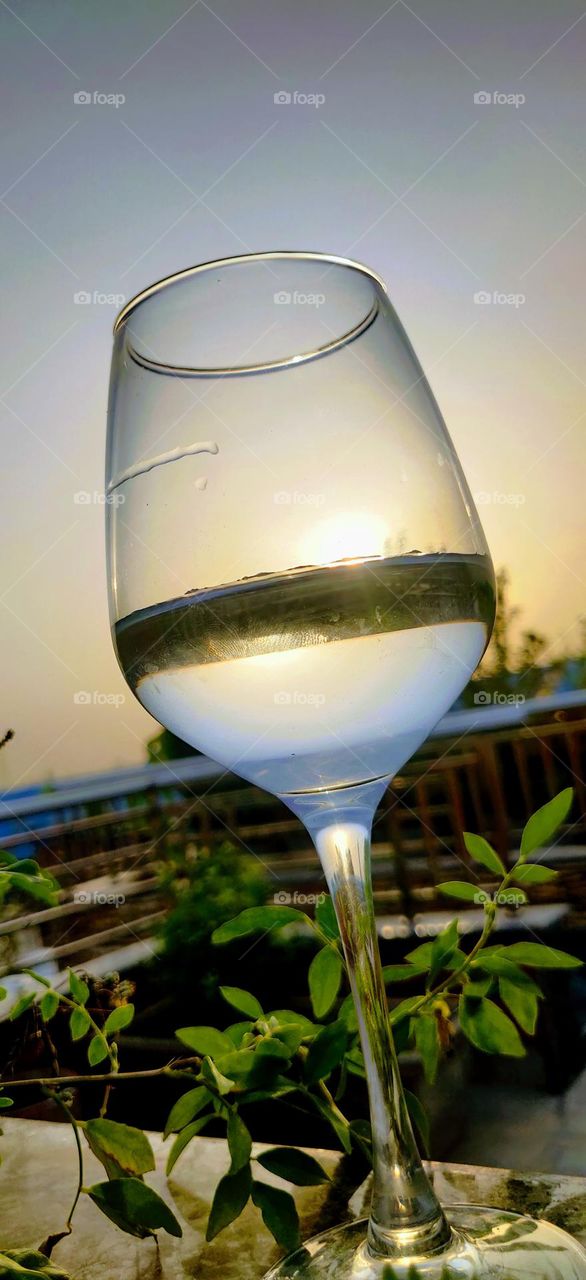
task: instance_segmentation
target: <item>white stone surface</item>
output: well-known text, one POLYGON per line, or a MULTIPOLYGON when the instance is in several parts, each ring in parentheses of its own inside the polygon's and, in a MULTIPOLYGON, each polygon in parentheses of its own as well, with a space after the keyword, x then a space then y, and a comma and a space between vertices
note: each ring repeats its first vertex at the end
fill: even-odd
MULTIPOLYGON (((158 1249, 153 1240, 137 1241, 110 1224, 86 1196, 82 1196, 75 1215, 73 1233, 54 1248, 53 1259, 71 1274, 72 1280, 259 1280, 279 1254, 258 1213, 250 1204, 240 1219, 208 1246, 205 1242, 205 1226, 215 1186, 230 1164, 224 1141, 198 1137, 187 1147, 167 1181, 163 1170, 172 1139, 164 1143, 160 1134, 150 1134, 158 1166, 146 1179, 167 1200, 184 1228, 180 1241, 160 1232, 158 1249)), ((69 1125, 3 1118, 4 1135, 0 1140, 0 1247, 36 1247, 47 1235, 61 1229, 72 1201, 77 1179, 77 1161, 72 1132, 69 1125)), ((506 1171, 447 1165, 433 1165, 436 1188, 445 1203, 473 1201, 532 1211, 570 1229, 586 1243, 586 1179, 511 1174, 506 1171)), ((313 1232, 325 1195, 323 1188, 290 1188, 295 1194, 305 1238, 313 1232)), ((88 1150, 84 1152, 85 1184, 105 1180, 103 1168, 88 1150)), ((369 1188, 365 1186, 353 1196, 350 1213, 362 1215, 369 1188)), ((314 1152, 331 1174, 339 1158, 334 1152, 314 1152)), ((288 1186, 262 1169, 262 1178, 282 1187, 288 1186)))

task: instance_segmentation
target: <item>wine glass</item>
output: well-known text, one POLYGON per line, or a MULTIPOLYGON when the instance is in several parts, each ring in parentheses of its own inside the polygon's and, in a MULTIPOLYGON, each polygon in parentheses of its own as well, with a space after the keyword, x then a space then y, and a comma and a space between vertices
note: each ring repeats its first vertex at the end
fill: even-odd
POLYGON ((338 918, 357 1013, 369 1092, 374 1160, 371 1218, 320 1235, 271 1271, 272 1280, 367 1280, 463 1277, 585 1277, 586 1252, 555 1226, 492 1209, 459 1207, 442 1210, 421 1163, 404 1100, 388 1016, 372 907, 369 842, 373 813, 390 779, 420 745, 466 684, 489 642, 495 607, 493 568, 474 504, 434 397, 379 277, 360 264, 318 253, 272 252, 230 258, 185 270, 147 289, 125 307, 116 321, 111 385, 107 466, 108 547, 114 643, 124 675, 141 703, 158 721, 227 768, 282 798, 303 821, 316 845, 338 918))

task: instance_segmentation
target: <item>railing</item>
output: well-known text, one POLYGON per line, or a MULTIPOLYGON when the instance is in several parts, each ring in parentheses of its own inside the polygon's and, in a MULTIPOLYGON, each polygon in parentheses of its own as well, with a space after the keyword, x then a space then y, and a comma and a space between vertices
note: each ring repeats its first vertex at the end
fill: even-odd
MULTIPOLYGON (((93 969, 121 967, 152 949, 151 938, 166 909, 157 870, 165 857, 189 843, 209 846, 226 839, 250 851, 268 868, 268 893, 315 893, 321 875, 305 830, 281 802, 230 775, 202 756, 77 780, 31 797, 4 796, 0 804, 0 846, 20 856, 33 856, 56 877, 60 887, 58 907, 42 910, 24 908, 0 920, 0 961, 5 971, 27 964, 91 963, 93 969)), ((379 914, 410 922, 441 908, 434 886, 443 879, 465 876, 469 861, 462 839, 463 829, 483 831, 506 860, 515 848, 528 813, 565 786, 575 786, 576 799, 571 818, 549 858, 562 873, 556 883, 531 892, 537 906, 545 904, 571 912, 576 923, 586 923, 586 792, 584 781, 586 694, 574 693, 510 706, 483 708, 449 714, 387 790, 376 817, 373 844, 375 895, 379 914)))

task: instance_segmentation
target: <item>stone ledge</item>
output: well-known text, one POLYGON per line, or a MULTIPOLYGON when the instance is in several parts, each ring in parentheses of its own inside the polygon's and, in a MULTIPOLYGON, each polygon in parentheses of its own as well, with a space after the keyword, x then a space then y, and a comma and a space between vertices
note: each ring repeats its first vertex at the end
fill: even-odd
MULTIPOLYGON (((75 1214, 73 1234, 56 1247, 53 1257, 75 1280, 259 1280, 279 1255, 257 1212, 250 1204, 239 1219, 210 1245, 205 1244, 205 1224, 216 1184, 230 1164, 226 1144, 222 1140, 196 1137, 179 1160, 168 1182, 163 1171, 172 1139, 164 1143, 159 1133, 149 1134, 158 1166, 146 1179, 167 1199, 183 1226, 184 1236, 178 1241, 161 1232, 158 1254, 155 1242, 134 1240, 111 1225, 84 1195, 75 1214)), ((32 1247, 60 1228, 70 1207, 77 1176, 76 1151, 70 1128, 65 1124, 3 1118, 0 1151, 3 1163, 0 1171, 1 1243, 5 1248, 32 1247)), ((477 1202, 547 1218, 586 1244, 586 1178, 522 1174, 505 1170, 446 1164, 431 1165, 435 1186, 444 1204, 477 1202)), ((321 1188, 292 1188, 298 1206, 304 1239, 313 1232, 326 1194, 321 1188)), ((84 1155, 86 1185, 104 1179, 103 1168, 88 1150, 84 1155)), ((368 1184, 363 1185, 349 1203, 352 1216, 364 1215, 368 1201, 368 1184)), ((335 1151, 314 1151, 330 1174, 335 1170, 339 1158, 335 1151)), ((263 1169, 262 1178, 283 1188, 284 1184, 263 1169)), ((256 1144, 254 1150, 259 1153, 269 1144, 256 1144)))

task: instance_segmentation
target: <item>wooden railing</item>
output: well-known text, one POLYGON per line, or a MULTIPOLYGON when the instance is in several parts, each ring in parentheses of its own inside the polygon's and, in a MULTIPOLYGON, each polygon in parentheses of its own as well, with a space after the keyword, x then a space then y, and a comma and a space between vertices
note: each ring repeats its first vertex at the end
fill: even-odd
MULTIPOLYGON (((121 965, 125 948, 135 957, 146 946, 167 909, 158 874, 162 861, 189 843, 209 846, 227 840, 258 856, 267 868, 267 893, 314 894, 320 887, 320 868, 304 828, 285 806, 271 796, 227 774, 201 757, 81 781, 44 795, 0 801, 0 845, 18 855, 33 856, 54 875, 60 887, 58 907, 43 910, 6 908, 0 920, 0 963, 5 970, 45 959, 58 964, 111 961, 113 951, 121 965)), ((493 708, 450 715, 389 787, 377 812, 373 838, 374 893, 380 911, 407 917, 439 907, 435 886, 441 880, 472 875, 461 832, 479 830, 494 842, 505 861, 516 847, 527 815, 563 787, 571 784, 577 793, 570 819, 548 858, 562 873, 558 881, 531 892, 537 902, 565 903, 577 922, 586 922, 586 789, 584 785, 586 694, 536 701, 519 708, 493 708)))

